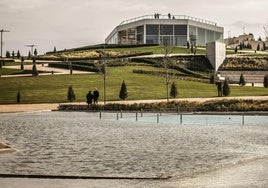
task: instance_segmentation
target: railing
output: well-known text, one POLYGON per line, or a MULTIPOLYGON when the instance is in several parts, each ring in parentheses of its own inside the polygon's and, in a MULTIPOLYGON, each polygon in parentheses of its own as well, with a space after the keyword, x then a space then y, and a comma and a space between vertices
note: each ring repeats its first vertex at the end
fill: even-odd
POLYGON ((130 23, 141 20, 148 19, 176 19, 191 20, 207 24, 212 25, 217 25, 217 23, 215 22, 210 21, 202 19, 189 16, 185 15, 161 15, 160 13, 160 15, 156 17, 156 15, 146 15, 134 18, 127 20, 124 21, 119 24, 120 25, 122 25, 130 23))
MULTIPOLYGON (((136 121, 150 123, 163 123, 183 125, 212 125, 216 126, 223 125, 265 125, 268 123, 267 118, 267 114, 257 114, 259 115, 249 113, 237 112, 207 113, 201 114, 203 113, 180 113, 179 111, 176 113, 173 112, 167 113, 161 111, 153 113, 146 113, 141 110, 134 112, 128 112, 120 111, 114 112, 116 120, 131 122, 136 121)), ((99 112, 99 119, 103 119, 103 115, 102 112, 99 112)))

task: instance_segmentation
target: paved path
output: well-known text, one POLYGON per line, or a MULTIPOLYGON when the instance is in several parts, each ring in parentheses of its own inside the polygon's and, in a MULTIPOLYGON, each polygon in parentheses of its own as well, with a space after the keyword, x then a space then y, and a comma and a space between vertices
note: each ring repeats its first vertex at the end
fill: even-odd
MULTIPOLYGON (((60 103, 44 103, 46 104, 14 104, 0 105, 0 113, 24 112, 37 111, 56 110, 60 103)), ((268 95, 266 96, 254 96, 234 97, 225 97, 205 98, 188 98, 170 99, 170 101, 180 101, 199 102, 203 102, 211 100, 235 99, 242 99, 261 100, 268 100, 268 95)), ((159 99, 157 100, 141 100, 113 101, 109 101, 106 103, 116 103, 125 104, 144 103, 164 102, 168 101, 165 99, 159 99)), ((79 104, 86 105, 86 102, 79 102, 75 103, 61 103, 62 104, 79 104)), ((98 103, 103 105, 103 102, 98 103)))
MULTIPOLYGON (((53 67, 49 67, 48 64, 44 64, 43 66, 40 64, 36 64, 37 70, 39 71, 43 71, 47 73, 39 73, 39 75, 52 75, 52 70, 53 72, 53 74, 57 75, 62 74, 70 74, 70 70, 66 69, 62 69, 53 67)), ((19 77, 32 76, 32 74, 17 74, 13 75, 3 75, 0 77, 19 77)), ((73 70, 72 74, 89 74, 93 72, 83 71, 73 70)), ((12 66, 3 66, 3 68, 16 69, 20 69, 20 65, 16 65, 12 66)), ((32 65, 24 65, 24 69, 27 70, 32 70, 32 65)))

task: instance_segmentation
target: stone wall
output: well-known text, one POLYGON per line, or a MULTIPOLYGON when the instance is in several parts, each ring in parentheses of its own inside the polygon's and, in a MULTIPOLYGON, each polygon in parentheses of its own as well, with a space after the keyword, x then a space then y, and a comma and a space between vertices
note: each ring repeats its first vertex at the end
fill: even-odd
POLYGON ((238 83, 241 75, 242 73, 246 81, 246 83, 263 83, 264 77, 264 76, 268 74, 268 71, 219 71, 221 77, 226 77, 232 83, 238 83))

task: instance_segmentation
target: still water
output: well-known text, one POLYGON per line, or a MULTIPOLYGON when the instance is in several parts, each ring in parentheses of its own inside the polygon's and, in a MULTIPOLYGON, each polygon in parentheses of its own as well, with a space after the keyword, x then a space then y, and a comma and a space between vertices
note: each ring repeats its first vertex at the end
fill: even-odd
POLYGON ((268 156, 268 123, 252 124, 241 126, 240 119, 239 123, 223 125, 203 122, 202 126, 196 125, 192 116, 192 124, 165 123, 172 118, 160 119, 159 124, 154 121, 135 121, 135 115, 131 114, 127 117, 118 120, 115 113, 102 113, 102 119, 99 119, 99 113, 73 112, 34 112, 32 113, 0 114, 0 141, 17 149, 17 152, 0 154, 0 173, 11 174, 60 175, 97 176, 106 177, 147 177, 170 176, 176 177, 189 176, 195 173, 206 171, 242 161, 268 156))

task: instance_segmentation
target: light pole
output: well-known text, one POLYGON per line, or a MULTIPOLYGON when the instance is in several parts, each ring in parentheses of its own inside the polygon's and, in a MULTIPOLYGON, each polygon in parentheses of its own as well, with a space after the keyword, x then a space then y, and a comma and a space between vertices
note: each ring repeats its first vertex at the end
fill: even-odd
MULTIPOLYGON (((104 106, 106 103, 106 80, 107 74, 106 59, 106 55, 104 50, 99 50, 95 51, 99 54, 99 58, 102 63, 101 67, 101 71, 103 75, 103 79, 104 83, 103 88, 104 86, 104 106)), ((105 49, 105 46, 104 47, 105 49)))
POLYGON ((169 63, 168 54, 170 53, 171 49, 169 47, 168 38, 164 37, 163 38, 164 53, 163 60, 165 72, 165 80, 166 90, 166 94, 167 102, 169 102, 169 89, 170 79, 171 79, 169 75, 168 69, 169 67, 169 63))
POLYGON ((0 29, 1 35, 1 59, 3 57, 2 53, 3 39, 3 32, 10 32, 10 31, 2 29, 1 31, 0 29))
POLYGON ((33 56, 33 47, 37 46, 33 44, 30 45, 25 45, 26 47, 30 47, 31 49, 31 56, 33 56))
POLYGON ((106 62, 104 61, 102 65, 102 70, 104 82, 104 106, 106 103, 106 78, 107 74, 106 67, 106 62))

